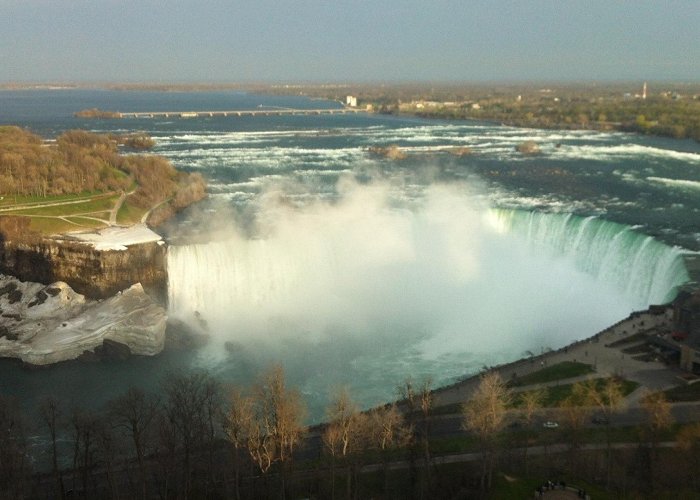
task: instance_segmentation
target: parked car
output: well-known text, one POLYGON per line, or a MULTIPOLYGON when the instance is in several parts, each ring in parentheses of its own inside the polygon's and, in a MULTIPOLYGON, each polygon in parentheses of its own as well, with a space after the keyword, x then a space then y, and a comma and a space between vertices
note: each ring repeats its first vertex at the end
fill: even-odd
POLYGON ((592 419, 592 423, 598 425, 605 425, 609 424, 609 419, 606 417, 602 415, 595 415, 592 419))
POLYGON ((558 423, 553 421, 547 421, 543 423, 543 427, 546 428, 556 428, 558 427, 558 423))

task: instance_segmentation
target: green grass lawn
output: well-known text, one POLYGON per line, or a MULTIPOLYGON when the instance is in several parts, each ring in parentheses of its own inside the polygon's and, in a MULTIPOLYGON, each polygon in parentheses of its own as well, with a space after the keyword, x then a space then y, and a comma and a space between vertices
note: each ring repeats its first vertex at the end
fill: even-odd
POLYGON ((136 207, 129 203, 127 198, 117 214, 117 223, 120 224, 127 225, 134 224, 140 222, 141 218, 146 211, 147 210, 137 207, 136 207))
MULTIPOLYGON (((545 388, 546 393, 542 405, 544 407, 556 407, 572 393, 573 384, 569 383, 545 388)), ((432 415, 445 415, 461 413, 462 403, 452 403, 454 404, 445 405, 433 408, 432 415)), ((622 379, 622 392, 625 397, 639 387, 638 383, 630 380, 622 379)), ((519 393, 514 395, 511 408, 518 409, 522 404, 519 393)), ((598 378, 594 379, 599 389, 602 387, 607 378, 598 378)), ((700 389, 699 383, 696 389, 700 389)), ((581 363, 575 363, 579 365, 584 365, 581 363)), ((553 368, 557 365, 550 367, 548 368, 553 368)))
POLYGON ((86 214, 96 212, 103 212, 111 210, 119 197, 115 195, 109 197, 99 198, 78 203, 62 205, 51 206, 39 208, 19 209, 2 212, 3 215, 47 216, 67 216, 79 214, 86 214))
POLYGON ((39 196, 27 196, 5 195, 0 195, 3 199, 0 202, 0 208, 2 208, 18 204, 38 204, 59 202, 77 200, 102 195, 103 193, 96 191, 85 191, 78 194, 70 194, 50 196, 45 197, 39 196))
MULTIPOLYGON (((546 388, 546 392, 544 400, 542 404, 543 407, 553 407, 557 406, 572 393, 573 384, 564 384, 546 388)), ((637 388, 639 384, 635 382, 623 379, 621 382, 622 384, 622 392, 624 396, 627 396, 637 388)), ((598 388, 602 388, 607 378, 598 378, 593 380, 595 380, 598 388)), ((522 404, 520 399, 517 395, 513 402, 513 407, 518 408, 522 404)))
MULTIPOLYGON (((54 234, 84 229, 105 227, 109 223, 110 212, 119 198, 119 195, 111 193, 92 193, 86 192, 79 195, 66 195, 43 198, 31 197, 17 197, 17 203, 47 204, 74 201, 79 201, 79 203, 33 208, 19 208, 2 212, 0 214, 9 216, 16 215, 25 216, 30 219, 30 230, 44 234, 54 234)), ((7 204, 8 199, 4 199, 0 208, 14 205, 14 196, 7 204)))
POLYGON ((55 218, 31 217, 30 230, 44 234, 56 234, 89 229, 96 229, 106 227, 106 224, 95 220, 76 217, 67 218, 74 223, 67 222, 61 219, 55 218))
POLYGON ((595 372, 591 365, 579 362, 565 361, 560 363, 546 367, 522 377, 519 377, 508 383, 512 387, 519 387, 536 384, 547 383, 559 380, 566 379, 588 374, 595 372))
POLYGON ((692 384, 679 386, 665 391, 665 393, 669 401, 673 402, 692 401, 696 401, 700 400, 700 381, 692 384))
POLYGON ((609 344, 610 347, 617 347, 628 344, 644 341, 648 339, 648 334, 640 332, 616 341, 609 344))

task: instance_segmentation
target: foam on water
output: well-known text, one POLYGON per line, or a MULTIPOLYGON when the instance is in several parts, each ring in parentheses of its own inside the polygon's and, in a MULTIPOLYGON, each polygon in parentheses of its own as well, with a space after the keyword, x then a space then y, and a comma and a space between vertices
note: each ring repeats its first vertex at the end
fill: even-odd
POLYGON ((655 240, 651 237, 637 232, 634 228, 593 217, 578 217, 571 214, 558 214, 509 210, 491 210, 490 217, 496 227, 503 231, 520 235, 533 247, 545 249, 552 257, 562 256, 574 263, 577 268, 601 282, 610 284, 631 300, 635 308, 641 309, 651 304, 667 302, 675 296, 676 288, 689 279, 682 257, 688 252, 675 247, 670 247, 655 240))
MULTIPOLYGON (((542 346, 554 347, 592 334, 649 302, 657 302, 684 277, 677 265, 679 249, 660 247, 639 230, 694 249, 700 249, 697 184, 700 180, 696 143, 613 132, 523 129, 478 122, 449 122, 369 115, 200 119, 78 121, 70 114, 88 104, 103 109, 249 109, 261 103, 292 107, 315 107, 319 104, 303 98, 217 94, 102 92, 79 90, 50 94, 36 90, 25 101, 5 92, 2 117, 48 136, 80 125, 123 134, 138 128, 156 138, 155 152, 172 159, 178 168, 202 171, 210 184, 210 200, 193 209, 230 226, 233 215, 261 209, 258 236, 253 240, 234 231, 208 244, 173 246, 170 250, 172 315, 189 318, 198 310, 210 324, 214 359, 201 361, 225 379, 246 385, 270 362, 284 361, 290 381, 312 397, 312 416, 321 417, 329 386, 346 383, 365 404, 385 402, 405 375, 433 374, 436 385, 473 372, 485 364, 509 360, 542 346), (414 153, 403 163, 370 154, 366 148, 395 144, 414 153), (473 182, 477 177, 482 188, 466 197, 452 189, 426 188, 432 182, 473 182), (364 185, 380 179, 392 184, 378 194, 375 187, 345 191, 335 183, 347 176, 364 185), (514 148, 525 140, 536 140, 543 153, 532 156, 518 154, 514 148), (460 157, 429 153, 457 145, 469 146, 475 154, 460 157), (275 188, 295 182, 301 186, 280 196, 276 210, 269 206, 275 188), (558 212, 553 215, 515 211, 492 212, 486 205, 558 212), (603 217, 630 225, 607 227, 603 217), (35 106, 28 115, 19 106, 35 106), (585 217, 565 216, 572 211, 585 217)), ((126 363, 54 367, 50 372, 18 373, 14 366, 1 374, 15 396, 38 400, 40 392, 97 406, 133 383, 156 391, 160 375, 172 367, 185 370, 193 353, 169 353, 153 359, 133 359, 126 363)), ((181 224, 197 229, 204 223, 192 217, 181 224)))
POLYGON ((700 182, 687 180, 673 179, 654 177, 647 177, 647 180, 663 184, 667 186, 686 189, 696 190, 700 190, 700 182))
POLYGON ((261 202, 258 220, 260 237, 253 240, 235 232, 210 243, 173 246, 168 250, 170 315, 189 321, 198 314, 208 322, 213 335, 212 352, 224 353, 222 344, 229 341, 238 357, 281 356, 292 366, 321 366, 304 377, 303 390, 324 394, 332 384, 352 382, 362 402, 375 402, 389 396, 394 383, 409 374, 430 373, 439 384, 482 366, 511 359, 543 346, 556 347, 591 335, 635 310, 670 298, 678 285, 687 280, 680 250, 668 247, 628 227, 591 217, 486 209, 452 188, 435 185, 423 190, 418 203, 397 209, 390 186, 342 186, 342 199, 329 204, 310 196, 296 209, 287 203, 261 202), (324 365, 329 358, 341 364, 340 369, 324 365))
POLYGON ((599 146, 588 145, 572 146, 555 150, 553 154, 560 157, 576 159, 584 159, 608 162, 626 158, 652 158, 668 160, 675 160, 695 164, 700 164, 700 155, 695 153, 691 153, 636 144, 623 144, 619 145, 599 146))

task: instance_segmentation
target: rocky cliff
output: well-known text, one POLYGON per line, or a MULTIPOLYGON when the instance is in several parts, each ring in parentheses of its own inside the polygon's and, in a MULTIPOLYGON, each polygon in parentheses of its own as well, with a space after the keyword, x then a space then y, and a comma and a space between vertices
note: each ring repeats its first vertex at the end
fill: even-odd
POLYGON ((162 241, 143 242, 126 246, 124 250, 98 249, 91 245, 72 241, 48 239, 32 243, 7 241, 0 243, 0 273, 11 275, 25 281, 42 283, 46 285, 58 281, 66 282, 75 291, 92 299, 101 299, 109 297, 139 282, 148 293, 162 303, 167 295, 167 250, 162 241))
POLYGON ((106 300, 100 301, 86 300, 84 296, 76 293, 66 283, 57 282, 47 286, 37 283, 20 281, 14 278, 0 275, 0 357, 13 357, 35 365, 44 365, 78 358, 89 353, 96 353, 110 349, 117 349, 127 354, 154 355, 163 350, 167 317, 164 308, 155 303, 138 284, 132 286, 106 300))

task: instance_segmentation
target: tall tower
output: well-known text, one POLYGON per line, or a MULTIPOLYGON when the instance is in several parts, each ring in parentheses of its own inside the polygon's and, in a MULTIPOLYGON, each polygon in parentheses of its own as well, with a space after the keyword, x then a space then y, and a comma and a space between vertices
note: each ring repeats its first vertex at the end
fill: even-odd
POLYGON ((645 100, 647 96, 647 82, 644 82, 643 84, 642 95, 642 99, 645 100))

